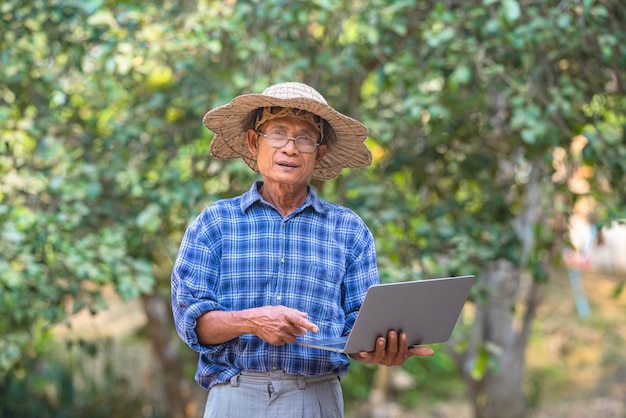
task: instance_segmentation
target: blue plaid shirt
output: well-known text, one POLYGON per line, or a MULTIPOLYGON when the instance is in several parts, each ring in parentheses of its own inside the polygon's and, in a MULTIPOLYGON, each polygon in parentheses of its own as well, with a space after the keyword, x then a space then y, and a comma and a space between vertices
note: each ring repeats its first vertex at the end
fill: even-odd
POLYGON ((260 372, 282 370, 291 374, 313 376, 335 373, 340 376, 347 373, 349 361, 346 355, 292 344, 281 346, 270 345, 254 335, 247 334, 218 345, 201 345, 195 332, 197 318, 206 312, 214 310, 234 311, 269 305, 283 305, 308 313, 308 319, 319 326, 319 333, 308 333, 304 338, 323 338, 347 335, 351 330, 367 289, 378 281, 374 240, 365 223, 352 211, 342 206, 319 199, 310 186, 306 201, 296 210, 285 217, 275 208, 263 199, 258 191, 262 182, 258 182, 242 196, 218 201, 208 206, 189 226, 184 236, 172 274, 172 303, 177 332, 190 347, 200 353, 196 379, 205 389, 227 381, 241 371, 260 372))

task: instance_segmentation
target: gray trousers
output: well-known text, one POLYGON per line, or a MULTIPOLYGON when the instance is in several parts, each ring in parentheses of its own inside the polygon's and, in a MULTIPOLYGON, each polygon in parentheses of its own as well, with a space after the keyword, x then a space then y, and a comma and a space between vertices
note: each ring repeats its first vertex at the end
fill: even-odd
POLYGON ((258 373, 243 372, 231 379, 230 383, 216 385, 210 389, 203 418, 254 418, 258 417, 269 418, 344 418, 344 408, 342 391, 339 379, 336 375, 329 375, 316 377, 295 376, 279 371, 278 372, 258 373))

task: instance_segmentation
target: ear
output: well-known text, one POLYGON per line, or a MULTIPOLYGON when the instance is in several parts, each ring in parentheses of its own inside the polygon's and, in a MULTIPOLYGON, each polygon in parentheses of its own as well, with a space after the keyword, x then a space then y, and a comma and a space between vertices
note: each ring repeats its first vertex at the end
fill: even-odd
POLYGON ((317 165, 321 162, 327 151, 327 146, 326 144, 323 144, 319 145, 317 150, 316 161, 315 165, 317 165))
POLYGON ((258 153, 258 140, 259 136, 257 132, 253 129, 249 129, 246 133, 246 139, 249 150, 253 156, 254 155, 256 157, 258 153))

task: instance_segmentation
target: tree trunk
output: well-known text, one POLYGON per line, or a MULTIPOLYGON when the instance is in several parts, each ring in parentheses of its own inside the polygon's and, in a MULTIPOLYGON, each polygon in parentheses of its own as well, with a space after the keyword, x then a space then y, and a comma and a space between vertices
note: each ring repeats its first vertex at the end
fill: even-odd
MULTIPOLYGON (((476 418, 522 418, 527 414, 526 401, 523 389, 525 366, 525 352, 530 332, 542 295, 543 285, 532 277, 523 275, 524 268, 536 244, 534 226, 541 222, 540 162, 535 162, 527 186, 527 197, 524 209, 520 212, 513 225, 522 244, 519 267, 504 259, 494 261, 481 273, 478 284, 479 288, 473 332, 467 350, 461 353, 452 353, 458 366, 468 385, 474 408, 476 418), (524 303, 525 311, 523 315, 516 313, 516 307, 521 300, 519 294, 526 291, 524 303), (491 366, 477 370, 476 365, 485 361, 491 366), (524 277, 529 283, 521 283, 524 277)), ((552 243, 551 252, 560 247, 560 240, 555 238, 552 243)))
POLYGON ((182 418, 193 416, 196 411, 192 409, 193 403, 189 398, 189 394, 182 389, 186 386, 181 384, 183 377, 182 362, 179 352, 178 340, 171 331, 174 329, 169 301, 163 296, 155 292, 151 294, 142 296, 142 301, 148 322, 148 332, 154 352, 159 361, 162 371, 165 396, 164 400, 167 417, 182 418))
POLYGON ((370 391, 366 410, 360 411, 360 416, 367 418, 387 418, 390 416, 388 411, 390 384, 390 367, 378 366, 374 376, 373 385, 370 391))
POLYGON ((515 307, 522 277, 519 270, 507 261, 501 261, 496 264, 496 268, 486 271, 482 277, 485 288, 486 302, 478 305, 474 332, 479 332, 482 337, 474 339, 485 343, 482 348, 486 348, 496 366, 487 370, 479 381, 474 380, 466 370, 465 377, 468 382, 474 405, 476 418, 521 418, 527 415, 526 397, 523 390, 524 375, 526 363, 525 354, 531 327, 542 296, 543 284, 534 280, 528 285, 525 302, 526 312, 520 319, 516 319, 515 307))
POLYGON ((480 349, 485 349, 497 364, 496 370, 487 370, 481 381, 470 384, 475 407, 475 418, 490 418, 497 417, 520 418, 525 415, 525 400, 522 391, 523 374, 525 364, 524 349, 514 329, 514 309, 520 284, 520 272, 510 263, 501 260, 494 265, 492 270, 486 271, 481 275, 482 282, 485 292, 485 303, 477 305, 475 332, 480 334, 478 339, 486 344, 480 349))

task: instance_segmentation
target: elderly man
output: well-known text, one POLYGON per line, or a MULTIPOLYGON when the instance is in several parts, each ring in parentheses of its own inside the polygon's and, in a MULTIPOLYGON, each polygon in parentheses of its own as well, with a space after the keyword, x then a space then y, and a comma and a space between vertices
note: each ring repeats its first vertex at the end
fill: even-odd
MULTIPOLYGON (((369 132, 363 124, 334 110, 317 91, 305 84, 290 82, 271 86, 262 93, 238 96, 228 104, 209 111, 204 118, 204 125, 216 133, 210 147, 212 155, 221 159, 241 158, 263 177, 242 196, 218 201, 206 207, 186 230, 172 274, 172 302, 177 331, 189 346, 200 353, 196 381, 209 392, 204 417, 343 417, 343 401, 339 377, 347 373, 349 360, 346 355, 297 345, 296 339, 310 336, 335 337, 349 334, 367 289, 379 281, 372 235, 362 220, 350 209, 319 199, 309 183, 310 178, 325 180, 337 176, 344 167, 363 167, 371 164, 371 155, 364 142, 369 132)), ((385 365, 401 365, 408 357, 433 355, 429 347, 407 347, 406 335, 391 332, 375 342, 375 351, 349 354, 354 360, 385 365)))

